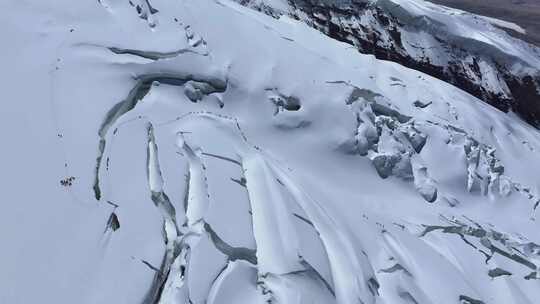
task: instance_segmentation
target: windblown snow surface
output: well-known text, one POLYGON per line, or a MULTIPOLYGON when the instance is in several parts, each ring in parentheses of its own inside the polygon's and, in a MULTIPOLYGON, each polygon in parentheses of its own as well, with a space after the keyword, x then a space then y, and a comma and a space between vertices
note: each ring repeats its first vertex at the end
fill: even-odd
POLYGON ((276 18, 286 15, 294 19, 300 20, 330 37, 349 44, 362 53, 375 55, 377 59, 389 60, 428 74, 458 87, 505 112, 512 111, 534 126, 540 129, 540 48, 534 46, 512 37, 502 29, 515 26, 481 16, 419 0, 234 0, 243 5, 258 10, 276 18))
POLYGON ((0 303, 75 303, 248 304, 263 303, 324 304, 396 304, 401 303, 534 304, 540 302, 540 227, 535 210, 540 201, 540 132, 512 115, 504 114, 453 86, 419 72, 360 53, 285 15, 277 20, 228 0, 35 1, 7 0, 1 1, 2 72, 2 209, 0 213, 0 303))

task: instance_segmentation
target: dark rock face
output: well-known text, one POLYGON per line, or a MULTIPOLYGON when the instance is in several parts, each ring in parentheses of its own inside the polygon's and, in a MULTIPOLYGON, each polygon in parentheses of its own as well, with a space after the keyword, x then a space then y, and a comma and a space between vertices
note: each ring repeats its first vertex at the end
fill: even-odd
MULTIPOLYGON (((512 73, 508 62, 514 62, 520 60, 513 58, 501 58, 500 54, 491 56, 477 52, 472 49, 464 49, 468 46, 449 41, 442 35, 431 35, 429 42, 417 43, 408 40, 412 31, 409 24, 404 24, 396 17, 376 4, 371 4, 362 0, 336 0, 332 1, 312 0, 289 0, 290 16, 303 22, 331 37, 354 46, 362 53, 372 54, 379 59, 392 61, 435 77, 456 86, 504 112, 513 111, 536 128, 540 128, 540 71, 534 75, 512 73), (444 57, 444 63, 439 59, 444 57)), ((248 0, 241 0, 240 3, 260 10, 275 17, 277 12, 268 13, 269 9, 266 5, 254 5, 248 0)))

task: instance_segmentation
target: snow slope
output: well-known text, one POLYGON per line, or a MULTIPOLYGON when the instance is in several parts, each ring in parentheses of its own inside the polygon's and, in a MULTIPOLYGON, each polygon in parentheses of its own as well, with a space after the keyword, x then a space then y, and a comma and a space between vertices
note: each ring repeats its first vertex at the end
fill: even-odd
POLYGON ((522 27, 515 23, 495 18, 489 17, 485 17, 484 15, 484 19, 485 19, 492 24, 501 28, 508 29, 524 35, 528 32, 522 27))
POLYGON ((5 190, 0 221, 2 248, 0 263, 0 303, 322 303, 470 303, 535 303, 540 296, 540 238, 536 210, 540 202, 540 133, 513 115, 506 115, 456 87, 422 73, 351 50, 349 45, 329 38, 304 23, 285 17, 275 19, 228 0, 80 1, 2 1, 0 7, 5 13, 0 29, 3 37, 11 37, 2 50, 3 118, 4 142, 0 180, 5 190))
POLYGON ((373 54, 379 59, 389 60, 423 72, 452 84, 466 91, 505 112, 512 111, 537 128, 540 124, 540 49, 510 36, 493 21, 481 16, 419 0, 297 0, 281 1, 276 6, 275 1, 253 0, 236 0, 241 4, 264 12, 276 18, 285 15, 300 20, 331 37, 349 44, 363 53, 373 54))

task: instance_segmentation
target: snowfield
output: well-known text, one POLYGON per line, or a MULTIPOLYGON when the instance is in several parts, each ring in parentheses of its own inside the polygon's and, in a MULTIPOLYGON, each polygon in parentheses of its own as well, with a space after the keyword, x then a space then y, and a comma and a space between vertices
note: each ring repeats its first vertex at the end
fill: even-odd
MULTIPOLYGON (((379 59, 392 61, 427 74, 456 86, 504 112, 513 112, 535 127, 540 128, 540 48, 534 46, 512 37, 502 29, 501 22, 459 10, 433 4, 427 1, 415 0, 280 0, 273 1, 256 0, 235 0, 241 4, 260 11, 275 18, 285 15, 302 22, 337 40, 350 44, 352 48, 366 54, 373 54, 379 59)), ((502 24, 507 27, 513 24, 502 24)))
POLYGON ((318 304, 458 304, 536 304, 540 298, 540 225, 536 211, 540 203, 540 132, 513 114, 503 113, 458 88, 420 72, 361 53, 286 15, 276 19, 229 0, 33 1, 7 0, 0 3, 3 14, 0 30, 5 46, 1 49, 3 96, 1 125, 4 132, 0 179, 4 192, 0 221, 0 303, 77 303, 244 304, 267 303, 318 304))

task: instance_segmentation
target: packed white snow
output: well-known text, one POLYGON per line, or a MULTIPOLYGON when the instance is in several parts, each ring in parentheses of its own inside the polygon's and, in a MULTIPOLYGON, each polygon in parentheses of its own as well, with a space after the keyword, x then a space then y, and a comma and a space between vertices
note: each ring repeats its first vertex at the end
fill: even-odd
POLYGON ((2 120, 3 137, 1 182, 4 192, 0 224, 0 303, 73 303, 252 304, 257 303, 332 304, 456 303, 535 304, 540 298, 540 227, 536 212, 540 199, 540 133, 519 119, 503 113, 451 85, 402 66, 363 55, 301 23, 283 16, 277 20, 228 0, 36 1, 4 0, 0 7, 5 13, 0 22, 3 87, 2 120))
POLYGON ((527 34, 526 30, 522 27, 515 23, 499 19, 490 17, 480 16, 485 19, 492 24, 502 28, 508 29, 512 30, 521 34, 527 34))

